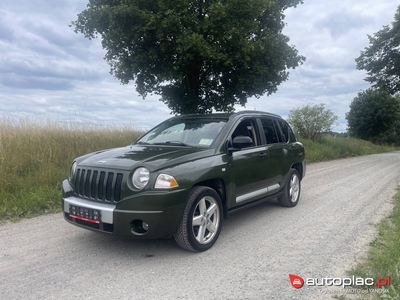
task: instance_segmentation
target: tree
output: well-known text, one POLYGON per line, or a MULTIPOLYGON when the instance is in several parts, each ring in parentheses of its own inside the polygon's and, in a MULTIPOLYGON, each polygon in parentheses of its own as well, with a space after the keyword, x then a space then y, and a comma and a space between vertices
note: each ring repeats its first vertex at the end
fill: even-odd
POLYGON ((151 92, 161 96, 161 100, 175 113, 207 113, 213 111, 232 111, 235 104, 246 105, 247 98, 276 92, 277 86, 288 79, 288 69, 297 67, 305 60, 294 47, 288 45, 289 38, 281 33, 285 25, 283 11, 302 2, 301 0, 144 0, 90 0, 87 7, 70 26, 90 39, 100 36, 102 40, 102 45, 106 52, 105 59, 111 67, 111 73, 124 84, 135 80, 137 92, 144 98, 151 92))
POLYGON ((400 6, 399 6, 395 15, 395 20, 392 24, 392 27, 388 26, 384 26, 383 29, 374 34, 374 36, 368 36, 369 40, 370 46, 366 48, 356 60, 358 70, 366 70, 368 75, 369 76, 364 79, 374 85, 372 87, 381 87, 389 91, 392 95, 396 93, 400 92, 400 6))
POLYGON ((400 101, 399 97, 391 96, 389 92, 383 89, 375 89, 371 88, 364 91, 360 91, 350 105, 350 111, 345 115, 348 122, 348 131, 351 136, 377 143, 399 143, 396 140, 400 134, 399 130, 400 108, 400 101))
POLYGON ((326 133, 330 132, 332 127, 338 119, 338 116, 334 112, 329 109, 325 109, 325 104, 321 104, 317 105, 305 105, 300 108, 296 108, 289 111, 288 121, 291 125, 298 135, 306 139, 316 140, 326 133))

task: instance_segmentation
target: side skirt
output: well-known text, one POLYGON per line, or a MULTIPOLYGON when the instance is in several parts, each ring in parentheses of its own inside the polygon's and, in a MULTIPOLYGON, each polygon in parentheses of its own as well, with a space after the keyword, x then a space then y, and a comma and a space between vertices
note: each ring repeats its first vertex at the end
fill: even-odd
POLYGON ((283 192, 284 191, 281 191, 277 193, 276 194, 258 199, 242 205, 237 207, 235 207, 227 211, 227 217, 229 217, 231 215, 246 209, 265 202, 269 200, 271 200, 280 196, 283 192))

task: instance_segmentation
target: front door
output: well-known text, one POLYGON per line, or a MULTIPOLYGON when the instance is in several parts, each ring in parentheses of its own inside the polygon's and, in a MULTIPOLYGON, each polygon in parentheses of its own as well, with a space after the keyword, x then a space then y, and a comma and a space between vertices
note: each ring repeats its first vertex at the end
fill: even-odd
POLYGON ((232 153, 230 164, 231 164, 232 176, 235 199, 235 205, 239 205, 244 203, 261 197, 267 193, 267 176, 263 169, 267 158, 267 150, 266 145, 261 145, 261 142, 256 120, 254 119, 245 119, 240 122, 231 136, 232 141, 237 136, 247 136, 253 139, 253 143, 251 146, 239 150, 232 153))

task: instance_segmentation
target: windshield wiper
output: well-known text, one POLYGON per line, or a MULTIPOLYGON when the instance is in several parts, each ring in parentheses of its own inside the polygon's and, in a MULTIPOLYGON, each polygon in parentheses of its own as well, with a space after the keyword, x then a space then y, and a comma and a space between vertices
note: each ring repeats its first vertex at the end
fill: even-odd
POLYGON ((192 147, 191 145, 178 141, 169 141, 165 142, 153 143, 153 145, 169 145, 176 144, 182 146, 188 147, 192 147))

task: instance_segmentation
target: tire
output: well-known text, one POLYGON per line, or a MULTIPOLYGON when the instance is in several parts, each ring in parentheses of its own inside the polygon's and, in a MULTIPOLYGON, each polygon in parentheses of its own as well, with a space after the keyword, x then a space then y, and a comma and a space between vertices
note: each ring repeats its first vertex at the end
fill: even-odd
POLYGON ((210 249, 215 243, 221 231, 223 214, 221 200, 217 192, 210 188, 202 186, 198 186, 193 188, 189 194, 185 208, 174 237, 178 245, 184 249, 195 252, 201 252, 210 249))
POLYGON ((293 207, 297 205, 300 197, 301 187, 301 183, 300 179, 299 174, 296 169, 291 169, 288 175, 284 188, 283 194, 278 197, 278 202, 281 206, 288 207, 293 207))

